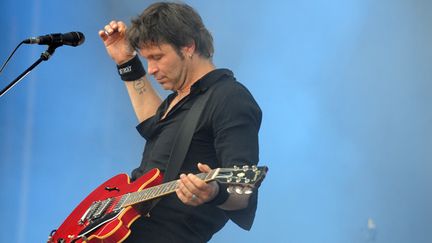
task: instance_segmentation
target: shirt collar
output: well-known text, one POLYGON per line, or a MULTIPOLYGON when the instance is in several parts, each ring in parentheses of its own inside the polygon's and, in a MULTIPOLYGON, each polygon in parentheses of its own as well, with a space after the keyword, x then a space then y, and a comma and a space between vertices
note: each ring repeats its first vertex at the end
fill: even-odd
POLYGON ((215 69, 206 74, 191 86, 191 93, 196 93, 200 92, 205 91, 214 84, 223 76, 229 76, 233 77, 233 73, 231 70, 227 69, 215 69))

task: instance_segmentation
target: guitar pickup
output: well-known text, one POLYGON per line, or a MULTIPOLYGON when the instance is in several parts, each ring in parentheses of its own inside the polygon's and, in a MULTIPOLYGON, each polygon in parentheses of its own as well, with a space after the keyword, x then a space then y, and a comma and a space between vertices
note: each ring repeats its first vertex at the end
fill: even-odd
POLYGON ((94 219, 98 218, 103 215, 109 206, 110 206, 113 199, 114 198, 109 198, 105 200, 100 202, 101 204, 96 211, 92 216, 91 218, 94 219))

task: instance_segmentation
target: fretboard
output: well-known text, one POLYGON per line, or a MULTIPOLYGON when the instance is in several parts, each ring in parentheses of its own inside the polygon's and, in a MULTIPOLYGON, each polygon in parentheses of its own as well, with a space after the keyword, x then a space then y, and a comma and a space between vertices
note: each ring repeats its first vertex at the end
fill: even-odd
MULTIPOLYGON (((174 192, 178 187, 178 180, 175 180, 152 187, 136 192, 126 194, 121 197, 123 197, 122 201, 123 201, 122 207, 126 207, 129 206, 154 199, 167 195, 174 192)), ((212 172, 208 173, 203 173, 197 174, 195 175, 206 182, 211 180, 212 176, 210 176, 212 172)))

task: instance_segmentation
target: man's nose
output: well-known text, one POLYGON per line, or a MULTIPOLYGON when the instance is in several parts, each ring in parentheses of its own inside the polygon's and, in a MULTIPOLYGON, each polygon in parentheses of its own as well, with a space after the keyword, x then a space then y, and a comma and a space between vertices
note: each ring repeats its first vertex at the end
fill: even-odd
POLYGON ((154 75, 158 70, 157 65, 152 61, 148 61, 148 69, 147 69, 149 74, 152 75, 154 75))

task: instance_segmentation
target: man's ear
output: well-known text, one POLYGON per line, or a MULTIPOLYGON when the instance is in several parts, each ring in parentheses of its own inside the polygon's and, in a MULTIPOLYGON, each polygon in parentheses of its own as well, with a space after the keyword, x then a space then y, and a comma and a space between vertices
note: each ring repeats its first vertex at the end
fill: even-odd
POLYGON ((193 55, 195 51, 196 45, 195 47, 195 43, 192 39, 191 43, 183 47, 182 49, 184 56, 191 58, 193 55))

